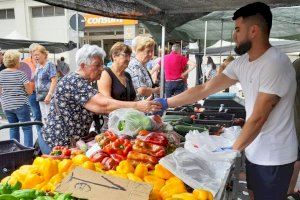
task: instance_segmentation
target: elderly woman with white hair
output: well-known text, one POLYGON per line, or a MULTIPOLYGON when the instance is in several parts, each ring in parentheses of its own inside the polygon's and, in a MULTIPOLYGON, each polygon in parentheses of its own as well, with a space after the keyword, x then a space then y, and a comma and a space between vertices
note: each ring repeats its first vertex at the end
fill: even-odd
POLYGON ((43 153, 49 153, 52 147, 59 145, 70 146, 71 142, 87 135, 93 120, 93 114, 97 114, 108 113, 119 108, 134 108, 143 112, 157 111, 161 109, 161 105, 155 102, 151 101, 128 102, 115 100, 104 96, 92 87, 91 83, 99 79, 103 70, 103 61, 106 54, 103 49, 95 45, 90 45, 86 44, 76 52, 76 63, 78 67, 76 71, 65 76, 58 84, 50 104, 50 112, 46 123, 42 131, 44 140, 47 144, 47 146, 40 147, 43 153))

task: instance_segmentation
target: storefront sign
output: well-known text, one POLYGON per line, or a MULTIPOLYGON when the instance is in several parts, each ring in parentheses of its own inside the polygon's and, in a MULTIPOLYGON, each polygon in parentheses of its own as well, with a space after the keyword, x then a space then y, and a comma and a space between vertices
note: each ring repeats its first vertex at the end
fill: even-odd
POLYGON ((114 26, 132 25, 139 23, 138 22, 137 20, 121 19, 111 18, 94 15, 89 14, 85 14, 87 15, 84 15, 85 21, 85 27, 97 27, 114 26))

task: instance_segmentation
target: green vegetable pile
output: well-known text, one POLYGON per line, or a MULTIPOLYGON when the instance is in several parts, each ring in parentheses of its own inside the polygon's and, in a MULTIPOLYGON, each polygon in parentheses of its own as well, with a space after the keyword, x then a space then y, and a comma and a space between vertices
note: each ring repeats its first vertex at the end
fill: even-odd
POLYGON ((31 189, 21 189, 21 185, 22 186, 20 182, 17 182, 15 185, 11 186, 11 185, 7 183, 3 184, 0 184, 0 200, 76 200, 77 198, 72 197, 71 194, 67 194, 53 193, 55 194, 50 193, 46 193, 42 191, 31 189))

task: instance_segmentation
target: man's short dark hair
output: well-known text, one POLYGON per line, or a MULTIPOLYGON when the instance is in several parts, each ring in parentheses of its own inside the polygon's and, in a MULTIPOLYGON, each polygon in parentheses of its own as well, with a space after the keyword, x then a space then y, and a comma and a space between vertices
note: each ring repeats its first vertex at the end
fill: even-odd
POLYGON ((259 15, 264 19, 268 29, 267 31, 269 35, 272 25, 272 14, 269 6, 264 3, 260 2, 254 2, 256 3, 252 3, 238 9, 233 15, 232 19, 235 20, 240 17, 245 18, 252 16, 259 15))
POLYGON ((62 57, 61 56, 60 61, 64 61, 65 59, 66 58, 62 57))

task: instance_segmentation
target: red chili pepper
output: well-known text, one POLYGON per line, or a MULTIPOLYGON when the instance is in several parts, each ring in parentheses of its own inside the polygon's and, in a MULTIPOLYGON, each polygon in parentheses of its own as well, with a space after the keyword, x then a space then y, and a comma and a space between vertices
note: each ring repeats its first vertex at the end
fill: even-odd
POLYGON ((166 147, 168 144, 168 140, 165 135, 164 133, 156 132, 152 132, 148 134, 143 140, 143 141, 148 142, 154 144, 160 145, 166 147))
POLYGON ((128 159, 130 160, 134 160, 146 163, 154 164, 154 165, 158 163, 158 159, 155 157, 145 154, 134 151, 130 151, 127 156, 128 159))
POLYGON ((154 144, 147 142, 145 142, 139 139, 136 139, 134 144, 132 148, 135 151, 146 154, 157 157, 162 157, 166 155, 166 151, 164 147, 160 145, 154 144))
POLYGON ((103 151, 109 154, 117 154, 125 156, 127 156, 128 152, 132 149, 132 146, 130 141, 126 139, 120 139, 120 138, 107 145, 103 148, 103 151))

